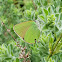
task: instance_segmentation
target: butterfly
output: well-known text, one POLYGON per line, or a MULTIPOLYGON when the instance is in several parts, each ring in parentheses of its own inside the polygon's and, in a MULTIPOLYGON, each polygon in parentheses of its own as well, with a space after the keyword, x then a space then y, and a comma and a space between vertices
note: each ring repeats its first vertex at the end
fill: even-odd
POLYGON ((25 42, 32 44, 36 42, 36 40, 37 42, 40 36, 40 29, 39 31, 38 27, 34 21, 26 21, 28 22, 24 22, 17 24, 13 27, 14 31, 17 35, 23 39, 24 39, 25 42))

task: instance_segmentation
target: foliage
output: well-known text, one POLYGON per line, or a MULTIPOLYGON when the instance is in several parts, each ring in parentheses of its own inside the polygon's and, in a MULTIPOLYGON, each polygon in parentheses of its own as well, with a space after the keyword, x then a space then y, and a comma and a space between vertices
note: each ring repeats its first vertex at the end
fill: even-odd
POLYGON ((25 59, 19 59, 19 57, 20 49, 16 46, 14 46, 18 43, 16 43, 8 32, 7 30, 8 29, 10 29, 10 33, 15 37, 16 41, 19 41, 21 46, 24 46, 22 47, 26 46, 27 47, 26 52, 26 54, 29 50, 30 54, 30 57, 25 60, 29 60, 28 59, 32 61, 30 62, 62 62, 62 0, 32 0, 34 1, 30 0, 0 0, 0 62, 21 62, 25 59), (22 22, 26 21, 30 21, 31 20, 35 21, 39 28, 41 32, 39 40, 39 42, 37 42, 34 44, 28 44, 24 42, 23 41, 22 39, 18 38, 18 36, 14 33, 13 28, 14 25, 19 23, 22 22), (6 25, 4 26, 2 23, 2 22, 6 25), (7 27, 7 28, 6 30, 5 26, 7 27))

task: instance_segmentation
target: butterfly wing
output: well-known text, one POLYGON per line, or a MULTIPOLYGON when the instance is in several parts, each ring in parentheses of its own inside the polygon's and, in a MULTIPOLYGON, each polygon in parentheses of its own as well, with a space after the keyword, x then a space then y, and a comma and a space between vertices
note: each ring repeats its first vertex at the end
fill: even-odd
POLYGON ((23 22, 18 24, 13 27, 14 30, 17 35, 23 38, 24 38, 24 36, 26 32, 29 28, 34 22, 33 21, 29 21, 27 22, 23 22))
POLYGON ((35 38, 37 42, 38 41, 40 34, 40 30, 38 28, 36 24, 32 24, 34 25, 30 26, 25 35, 24 38, 25 41, 32 44, 33 43, 35 43, 35 38))

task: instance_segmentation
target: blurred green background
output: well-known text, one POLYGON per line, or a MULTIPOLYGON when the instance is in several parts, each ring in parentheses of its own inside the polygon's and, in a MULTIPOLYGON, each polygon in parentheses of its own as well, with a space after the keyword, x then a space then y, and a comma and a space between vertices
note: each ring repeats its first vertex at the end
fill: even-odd
POLYGON ((61 37, 60 36, 62 33, 62 0, 0 0, 0 62, 23 62, 24 59, 18 59, 20 53, 20 49, 16 46, 15 45, 17 44, 11 36, 7 31, 5 27, 6 25, 7 29, 10 29, 10 33, 14 36, 17 41, 20 41, 20 45, 23 47, 25 46, 27 47, 26 52, 26 54, 29 50, 30 52, 30 57, 26 59, 26 60, 30 59, 31 61, 32 62, 45 62, 47 61, 47 57, 48 57, 51 51, 53 51, 52 57, 50 58, 49 58, 48 62, 62 62, 62 38, 58 41, 61 41, 57 43, 57 39, 61 37), (29 20, 36 21, 37 25, 41 28, 39 28, 41 32, 39 40, 41 42, 39 42, 35 44, 28 44, 26 43, 20 38, 16 35, 13 29, 13 26, 16 24, 27 21, 31 21, 29 20), (54 45, 56 44, 55 50, 53 52, 54 45), (2 24, 2 20, 5 25, 4 27, 2 24))

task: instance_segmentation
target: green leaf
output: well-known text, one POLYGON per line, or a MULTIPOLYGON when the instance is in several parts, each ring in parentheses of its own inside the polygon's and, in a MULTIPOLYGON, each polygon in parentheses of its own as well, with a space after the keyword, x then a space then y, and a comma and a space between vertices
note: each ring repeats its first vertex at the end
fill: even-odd
POLYGON ((51 9, 51 7, 48 7, 48 11, 50 15, 51 9))
POLYGON ((16 58, 16 62, 19 62, 19 60, 20 59, 16 58))
POLYGON ((45 19, 43 15, 39 15, 40 19, 42 19, 45 23, 45 19))
POLYGON ((52 35, 52 33, 50 33, 48 34, 49 38, 49 48, 52 49, 52 47, 54 39, 52 35))
POLYGON ((57 43, 59 44, 57 45, 53 54, 61 53, 60 52, 61 47, 62 49, 62 42, 59 42, 61 43, 57 43))
POLYGON ((9 44, 8 47, 8 53, 11 54, 11 48, 9 44))
POLYGON ((13 59, 8 57, 6 58, 5 59, 5 60, 9 60, 13 59))
POLYGON ((55 62, 51 57, 48 62, 55 62))
POLYGON ((45 9, 43 9, 46 16, 48 15, 48 11, 45 9))

